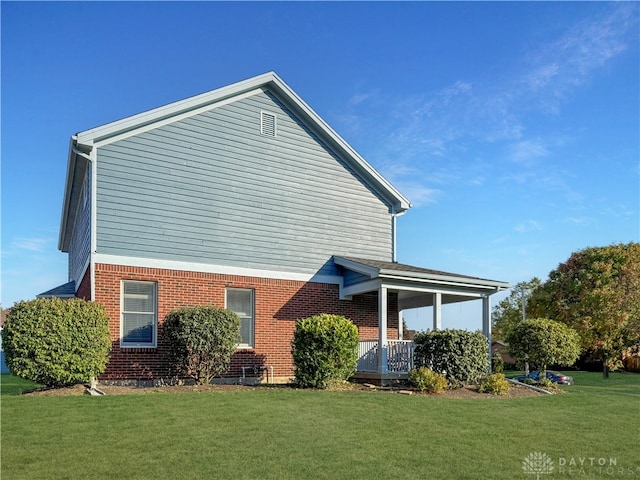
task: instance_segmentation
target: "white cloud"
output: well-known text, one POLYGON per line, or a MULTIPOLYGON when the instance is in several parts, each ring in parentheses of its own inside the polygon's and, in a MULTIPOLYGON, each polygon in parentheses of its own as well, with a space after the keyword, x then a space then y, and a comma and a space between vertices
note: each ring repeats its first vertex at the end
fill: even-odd
POLYGON ((19 250, 25 250, 40 253, 50 249, 50 247, 54 240, 51 238, 15 238, 11 244, 12 247, 19 250))
POLYGON ((519 233, 525 233, 542 230, 542 227, 540 223, 534 220, 527 220, 527 221, 520 223, 514 227, 514 230, 519 233))
POLYGON ((589 226, 593 225, 597 223, 595 219, 591 217, 585 216, 571 216, 573 217, 568 217, 564 220, 568 223, 578 226, 589 226))

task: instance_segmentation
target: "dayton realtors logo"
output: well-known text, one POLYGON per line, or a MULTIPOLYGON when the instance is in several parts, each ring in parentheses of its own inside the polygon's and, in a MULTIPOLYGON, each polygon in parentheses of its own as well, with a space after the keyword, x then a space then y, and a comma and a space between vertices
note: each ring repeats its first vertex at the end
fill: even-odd
POLYGON ((554 474, 554 477, 569 477, 573 478, 586 477, 606 477, 610 478, 619 477, 629 477, 640 478, 640 466, 633 466, 618 464, 618 459, 614 457, 604 458, 606 457, 584 456, 559 457, 555 459, 543 452, 532 452, 523 459, 522 465, 522 469, 525 474, 529 474, 536 475, 536 480, 540 480, 542 475, 554 474))
POLYGON ((554 469, 553 460, 547 454, 540 452, 531 452, 523 461, 522 469, 524 473, 537 475, 536 480, 540 480, 540 475, 543 475, 552 473, 554 469))

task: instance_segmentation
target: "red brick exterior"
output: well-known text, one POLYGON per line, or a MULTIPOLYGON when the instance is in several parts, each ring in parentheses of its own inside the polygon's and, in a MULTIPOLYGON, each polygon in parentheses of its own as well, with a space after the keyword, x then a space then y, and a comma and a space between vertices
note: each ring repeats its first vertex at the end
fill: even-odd
POLYGON ((91 278, 90 269, 88 268, 76 292, 76 297, 86 300, 91 301, 91 278))
MULTIPOLYGON (((228 376, 235 377, 242 375, 242 366, 260 365, 273 367, 275 377, 293 377, 293 368, 290 350, 296 320, 320 313, 330 313, 343 315, 352 320, 358 327, 361 339, 376 339, 378 334, 377 293, 355 296, 351 301, 339 300, 339 285, 185 271, 97 264, 95 268, 95 301, 104 305, 111 320, 110 327, 113 344, 110 361, 100 380, 107 381, 130 380, 150 380, 166 378, 170 371, 159 337, 158 348, 120 348, 120 297, 122 280, 157 281, 159 330, 161 330, 163 318, 172 310, 186 306, 211 305, 224 307, 225 287, 254 289, 255 302, 255 331, 254 348, 236 350, 228 376)), ((398 339, 397 296, 390 292, 388 300, 388 339, 398 339)), ((83 289, 87 275, 81 284, 78 295, 83 289)))

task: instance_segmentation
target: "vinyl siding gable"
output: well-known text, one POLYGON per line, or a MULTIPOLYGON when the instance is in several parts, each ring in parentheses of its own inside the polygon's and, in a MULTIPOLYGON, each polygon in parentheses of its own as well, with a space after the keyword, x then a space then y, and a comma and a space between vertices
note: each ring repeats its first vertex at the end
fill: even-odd
POLYGON ((73 280, 76 286, 80 285, 84 272, 89 260, 91 244, 91 168, 87 169, 82 189, 81 199, 78 206, 79 212, 76 221, 74 231, 72 236, 69 250, 68 275, 70 281, 73 280))
POLYGON ((331 258, 333 254, 390 260, 392 254, 390 209, 344 160, 331 151, 311 129, 294 116, 276 96, 267 90, 193 116, 99 147, 97 153, 97 253, 294 272, 336 274, 331 258), (262 134, 260 121, 263 112, 277 116, 275 136, 262 134))

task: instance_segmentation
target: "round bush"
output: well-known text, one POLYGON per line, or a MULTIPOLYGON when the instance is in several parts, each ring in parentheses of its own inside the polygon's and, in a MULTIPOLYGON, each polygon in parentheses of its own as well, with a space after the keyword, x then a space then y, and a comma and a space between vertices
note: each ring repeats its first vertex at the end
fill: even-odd
POLYGON ((355 372, 357 363, 359 337, 357 327, 348 319, 339 315, 321 314, 297 321, 292 344, 292 353, 295 370, 295 379, 297 384, 303 387, 326 388, 334 383, 346 380, 355 372))
POLYGON ((409 372, 409 381, 418 391, 426 391, 430 393, 440 393, 446 389, 448 385, 448 383, 444 375, 435 372, 425 367, 419 367, 418 369, 414 369, 409 372))
POLYGON ((210 383, 213 378, 226 372, 230 366, 231 358, 240 340, 240 320, 237 314, 233 311, 212 306, 201 306, 185 308, 171 312, 166 317, 162 325, 162 340, 168 350, 168 354, 173 368, 178 374, 195 379, 198 384, 210 383))
POLYGON ((41 298, 36 300, 19 302, 9 309, 2 334, 7 366, 14 375, 49 386, 66 386, 89 381, 104 371, 108 362, 111 345, 109 330, 109 319, 102 305, 80 299, 41 298))
POLYGON ((505 395, 509 392, 510 388, 510 384, 505 378, 504 374, 500 373, 496 373, 491 375, 479 382, 478 387, 478 392, 483 393, 487 393, 495 395, 505 395))
POLYGON ((443 330, 420 332, 414 338, 415 347, 414 360, 416 367, 424 366, 434 371, 444 373, 451 387, 457 388, 467 384, 474 384, 487 375, 488 371, 488 340, 479 332, 471 332, 463 330, 448 329, 443 330))

